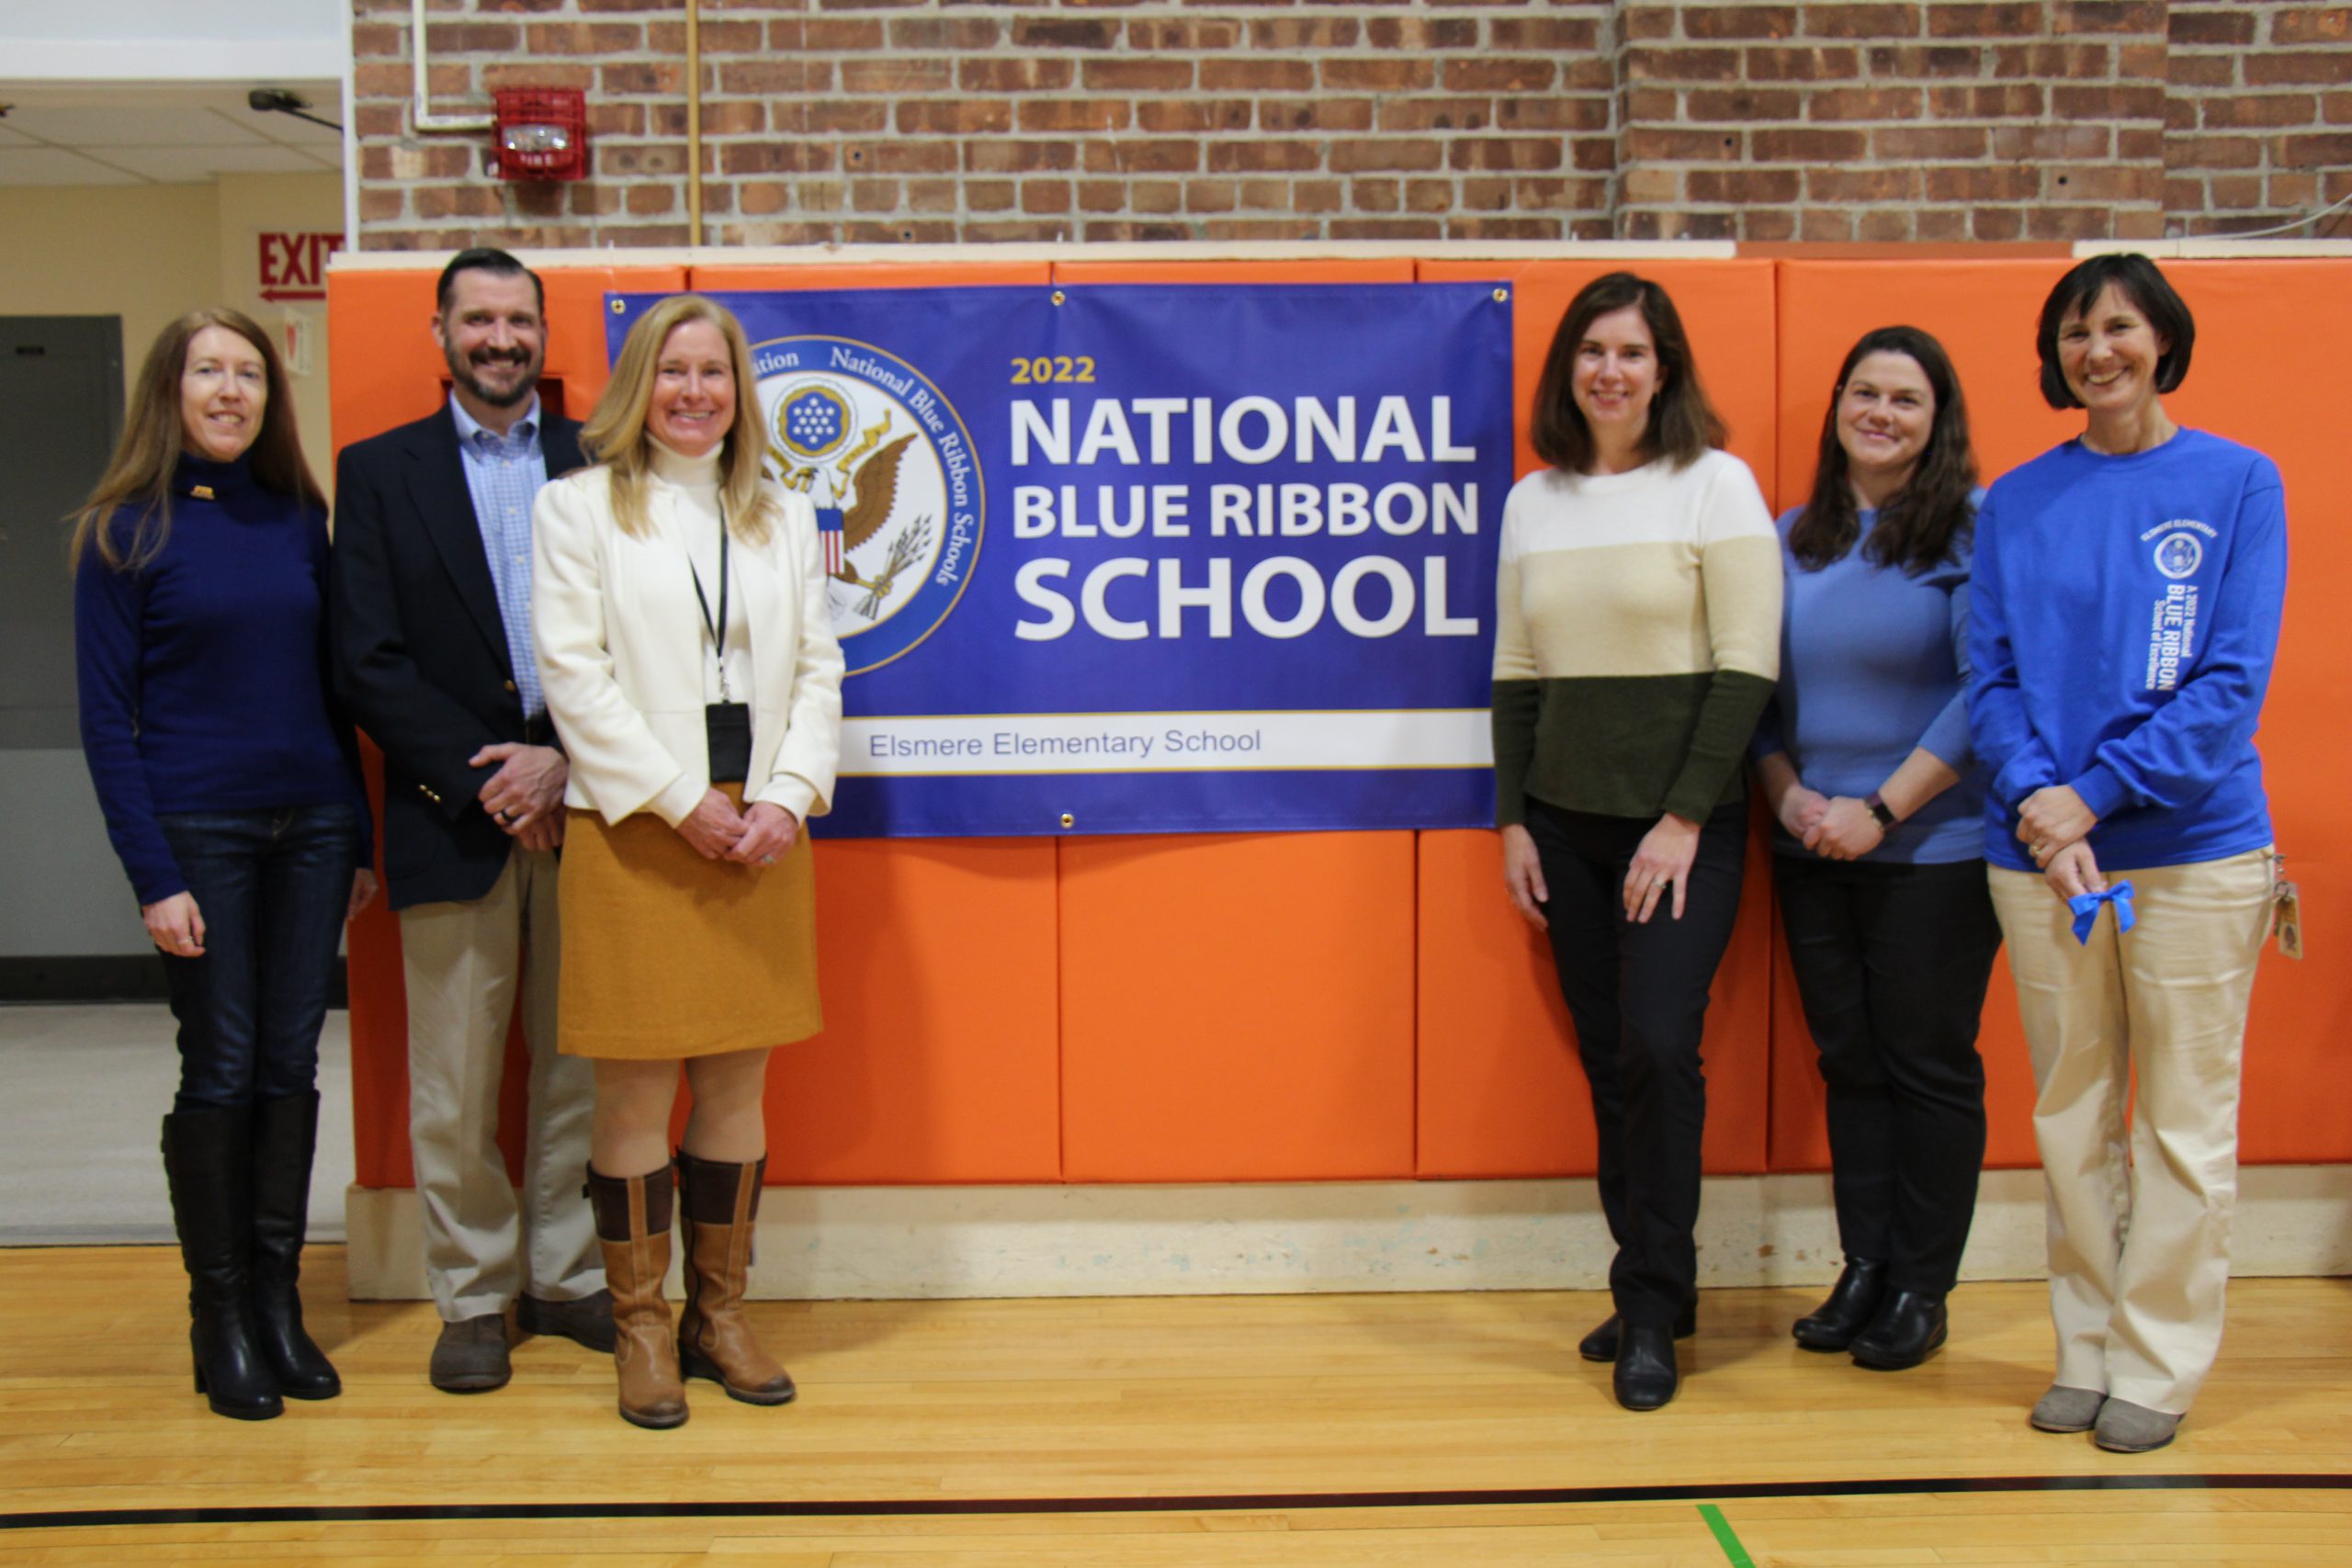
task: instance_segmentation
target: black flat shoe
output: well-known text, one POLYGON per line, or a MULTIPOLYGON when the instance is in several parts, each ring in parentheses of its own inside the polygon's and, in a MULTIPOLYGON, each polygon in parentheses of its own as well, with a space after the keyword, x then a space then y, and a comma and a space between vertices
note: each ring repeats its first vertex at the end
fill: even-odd
POLYGON ((1915 1367, 1945 1344, 1948 1335, 1948 1315, 1944 1292, 1890 1291, 1869 1326, 1851 1342, 1852 1359, 1859 1365, 1879 1371, 1898 1371, 1915 1367))
POLYGON ((1634 1412, 1661 1408, 1674 1398, 1679 1387, 1679 1371, 1670 1331, 1658 1326, 1635 1325, 1621 1327, 1619 1352, 1612 1373, 1612 1387, 1615 1398, 1622 1407, 1634 1412))
POLYGON ((1849 1257, 1827 1298, 1814 1312, 1795 1321, 1792 1334, 1803 1348, 1824 1352, 1845 1351, 1871 1321, 1885 1292, 1886 1263, 1883 1260, 1849 1257))
MULTIPOLYGON (((1578 1353, 1586 1361, 1611 1362, 1617 1359, 1622 1322, 1617 1314, 1613 1313, 1578 1342, 1578 1353)), ((1673 1325, 1672 1338, 1679 1340, 1691 1338, 1695 1333, 1695 1302, 1685 1307, 1673 1325)))

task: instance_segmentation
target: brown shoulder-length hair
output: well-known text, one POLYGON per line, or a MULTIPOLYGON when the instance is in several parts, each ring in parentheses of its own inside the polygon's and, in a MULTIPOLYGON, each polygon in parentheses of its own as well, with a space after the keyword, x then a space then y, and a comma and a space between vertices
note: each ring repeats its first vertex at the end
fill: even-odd
POLYGON ((1820 570, 1847 556, 1860 534, 1860 519, 1849 479, 1849 457, 1838 437, 1838 412, 1848 382, 1861 360, 1875 353, 1901 353, 1917 363, 1936 400, 1928 440, 1906 483, 1880 508, 1876 525, 1863 547, 1865 559, 1878 566, 1895 566, 1914 577, 1947 560, 1973 527, 1973 494, 1977 479, 1964 400, 1956 372, 1938 339, 1918 328, 1898 325, 1872 330, 1855 343, 1839 369, 1821 433, 1815 477, 1806 507, 1791 529, 1790 548, 1797 562, 1807 570, 1820 570))
POLYGON ((1729 431, 1704 394, 1683 326, 1668 292, 1657 283, 1623 270, 1597 278, 1575 295, 1555 333, 1538 379, 1531 418, 1532 443, 1537 455, 1558 468, 1576 473, 1589 468, 1596 454, 1592 434, 1572 394, 1576 356, 1594 320, 1628 307, 1639 309, 1656 347, 1658 379, 1641 450, 1645 459, 1664 458, 1681 468, 1726 441, 1729 431))
POLYGON ((641 536, 649 525, 645 482, 651 465, 652 439, 646 426, 661 355, 673 331, 686 323, 704 321, 718 327, 728 344, 736 400, 733 420, 722 442, 719 488, 729 532, 748 543, 763 543, 780 510, 762 481, 766 440, 748 339, 735 314, 710 299, 695 294, 679 294, 656 302, 631 328, 615 364, 611 378, 581 433, 582 450, 609 469, 614 518, 625 533, 641 536))
POLYGON ((245 340, 256 350, 265 366, 266 388, 261 426, 246 455, 249 470, 260 488, 296 498, 323 513, 327 502, 302 454, 288 382, 269 333, 235 309, 210 307, 191 311, 168 324, 152 344, 135 384, 127 417, 108 465, 74 518, 69 558, 77 565, 93 550, 109 570, 137 570, 153 560, 167 542, 171 525, 171 481, 187 445, 181 384, 192 339, 206 328, 219 326, 245 340), (133 511, 127 531, 110 525, 110 518, 125 508, 133 511))

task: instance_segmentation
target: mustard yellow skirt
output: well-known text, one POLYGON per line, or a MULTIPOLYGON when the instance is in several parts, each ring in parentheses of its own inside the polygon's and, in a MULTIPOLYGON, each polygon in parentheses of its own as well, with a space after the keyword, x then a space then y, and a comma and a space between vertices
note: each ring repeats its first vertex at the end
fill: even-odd
MULTIPOLYGON (((641 812, 612 825, 589 809, 569 813, 559 882, 561 943, 557 1042, 561 1054, 596 1058, 676 1059, 782 1044, 811 1036, 822 1028, 817 980, 812 856, 805 831, 772 867, 705 860, 658 816, 641 812)), ((740 803, 740 785, 721 788, 740 803)))

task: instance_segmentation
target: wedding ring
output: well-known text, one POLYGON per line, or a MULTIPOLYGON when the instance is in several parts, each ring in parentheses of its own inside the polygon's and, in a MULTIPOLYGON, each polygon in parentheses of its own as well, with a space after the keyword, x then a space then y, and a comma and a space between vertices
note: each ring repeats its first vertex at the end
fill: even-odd
POLYGON ((772 865, 775 862, 775 857, 772 855, 762 856, 759 863, 765 865, 772 865))

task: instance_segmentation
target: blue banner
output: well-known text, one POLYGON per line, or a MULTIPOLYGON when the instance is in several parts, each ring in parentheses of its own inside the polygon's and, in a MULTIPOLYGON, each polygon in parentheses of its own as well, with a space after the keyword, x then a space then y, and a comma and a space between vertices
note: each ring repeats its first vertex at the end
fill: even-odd
MULTIPOLYGON (((749 331, 775 477, 813 499, 825 534, 834 619, 848 661, 841 780, 831 815, 813 825, 825 837, 1467 827, 1493 820, 1487 720, 1497 533, 1511 476, 1511 306, 1497 285, 1061 286, 718 295, 749 331)), ((612 351, 656 295, 614 295, 607 316, 612 351)))

